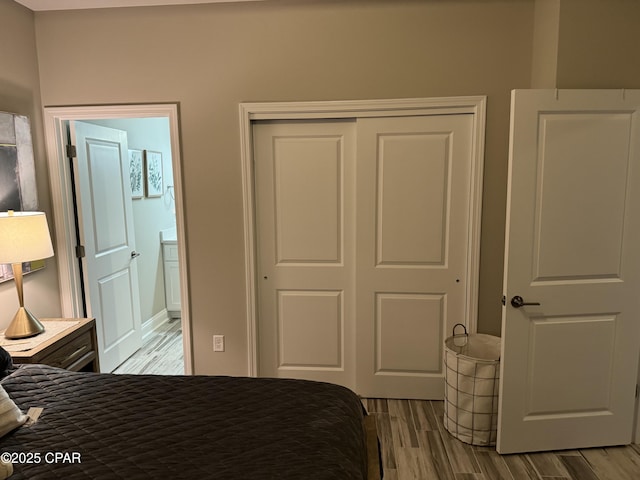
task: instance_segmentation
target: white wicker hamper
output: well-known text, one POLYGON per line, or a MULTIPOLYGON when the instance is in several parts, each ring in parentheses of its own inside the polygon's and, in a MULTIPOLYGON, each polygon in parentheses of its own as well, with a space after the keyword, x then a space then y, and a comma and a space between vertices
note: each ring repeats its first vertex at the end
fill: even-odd
POLYGON ((475 445, 490 446, 495 445, 497 433, 497 423, 501 341, 499 337, 482 334, 468 334, 463 324, 457 324, 453 330, 453 335, 445 340, 444 356, 445 378, 444 426, 454 436, 463 442, 475 445), (463 334, 455 334, 458 327, 465 329, 463 334))

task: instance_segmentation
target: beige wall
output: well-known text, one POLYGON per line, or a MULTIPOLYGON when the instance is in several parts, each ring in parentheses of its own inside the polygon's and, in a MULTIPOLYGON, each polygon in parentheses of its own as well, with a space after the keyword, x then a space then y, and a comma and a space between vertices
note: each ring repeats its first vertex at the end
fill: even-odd
POLYGON ((534 26, 533 41, 532 65, 531 88, 556 88, 558 51, 558 43, 560 16, 560 8, 561 0, 535 0, 534 26))
POLYGON ((593 89, 606 88, 640 88, 640 2, 633 0, 535 0, 532 75, 531 88, 568 88, 575 89, 588 88, 593 89))
POLYGON ((195 373, 246 374, 247 360, 242 205, 238 103, 244 101, 280 101, 488 95, 488 108, 482 233, 480 329, 499 334, 509 113, 509 93, 512 88, 527 88, 530 83, 534 2, 530 1, 371 1, 275 2, 37 13, 36 18, 37 43, 44 105, 65 105, 180 101, 181 133, 195 367, 195 373), (226 352, 213 354, 211 346, 214 332, 226 335, 226 352))
MULTIPOLYGON (((33 12, 9 0, 0 0, 0 20, 2 24, 0 28, 0 111, 10 112, 28 116, 31 121, 38 191, 39 208, 47 213, 51 225, 48 175, 44 155, 44 147, 40 93, 33 12)), ((24 292, 25 304, 36 316, 55 317, 60 315, 60 307, 56 263, 54 259, 49 259, 46 269, 24 276, 24 292)), ((0 284, 0 330, 8 325, 19 306, 15 286, 12 281, 0 284)))
POLYGON ((562 0, 560 11, 560 32, 558 44, 558 61, 557 88, 640 88, 640 2, 633 0, 562 0))

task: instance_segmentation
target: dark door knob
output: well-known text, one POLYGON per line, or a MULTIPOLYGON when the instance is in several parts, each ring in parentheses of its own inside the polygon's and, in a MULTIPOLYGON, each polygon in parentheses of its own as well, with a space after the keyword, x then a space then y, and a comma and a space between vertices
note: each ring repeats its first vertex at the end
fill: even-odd
POLYGON ((520 296, 514 296, 511 300, 511 305, 515 308, 519 308, 525 306, 533 306, 540 305, 540 303, 536 302, 525 302, 523 298, 520 296))

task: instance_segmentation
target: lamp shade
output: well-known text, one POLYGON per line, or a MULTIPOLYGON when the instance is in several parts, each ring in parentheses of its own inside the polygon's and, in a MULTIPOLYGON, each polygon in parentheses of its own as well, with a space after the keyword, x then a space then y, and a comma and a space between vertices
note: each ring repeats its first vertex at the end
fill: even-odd
POLYGON ((43 212, 0 212, 0 264, 12 264, 38 260, 50 257, 54 254, 46 216, 43 212))

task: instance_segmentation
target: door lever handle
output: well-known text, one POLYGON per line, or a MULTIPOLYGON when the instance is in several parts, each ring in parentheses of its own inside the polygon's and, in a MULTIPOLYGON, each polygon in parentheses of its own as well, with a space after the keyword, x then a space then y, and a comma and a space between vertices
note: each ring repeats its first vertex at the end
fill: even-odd
POLYGON ((133 251, 131 253, 131 259, 135 258, 141 255, 139 252, 133 251))
POLYGON ((541 304, 538 302, 525 302, 523 298, 520 296, 514 296, 511 300, 511 305, 515 308, 520 308, 524 306, 537 306, 541 304))

